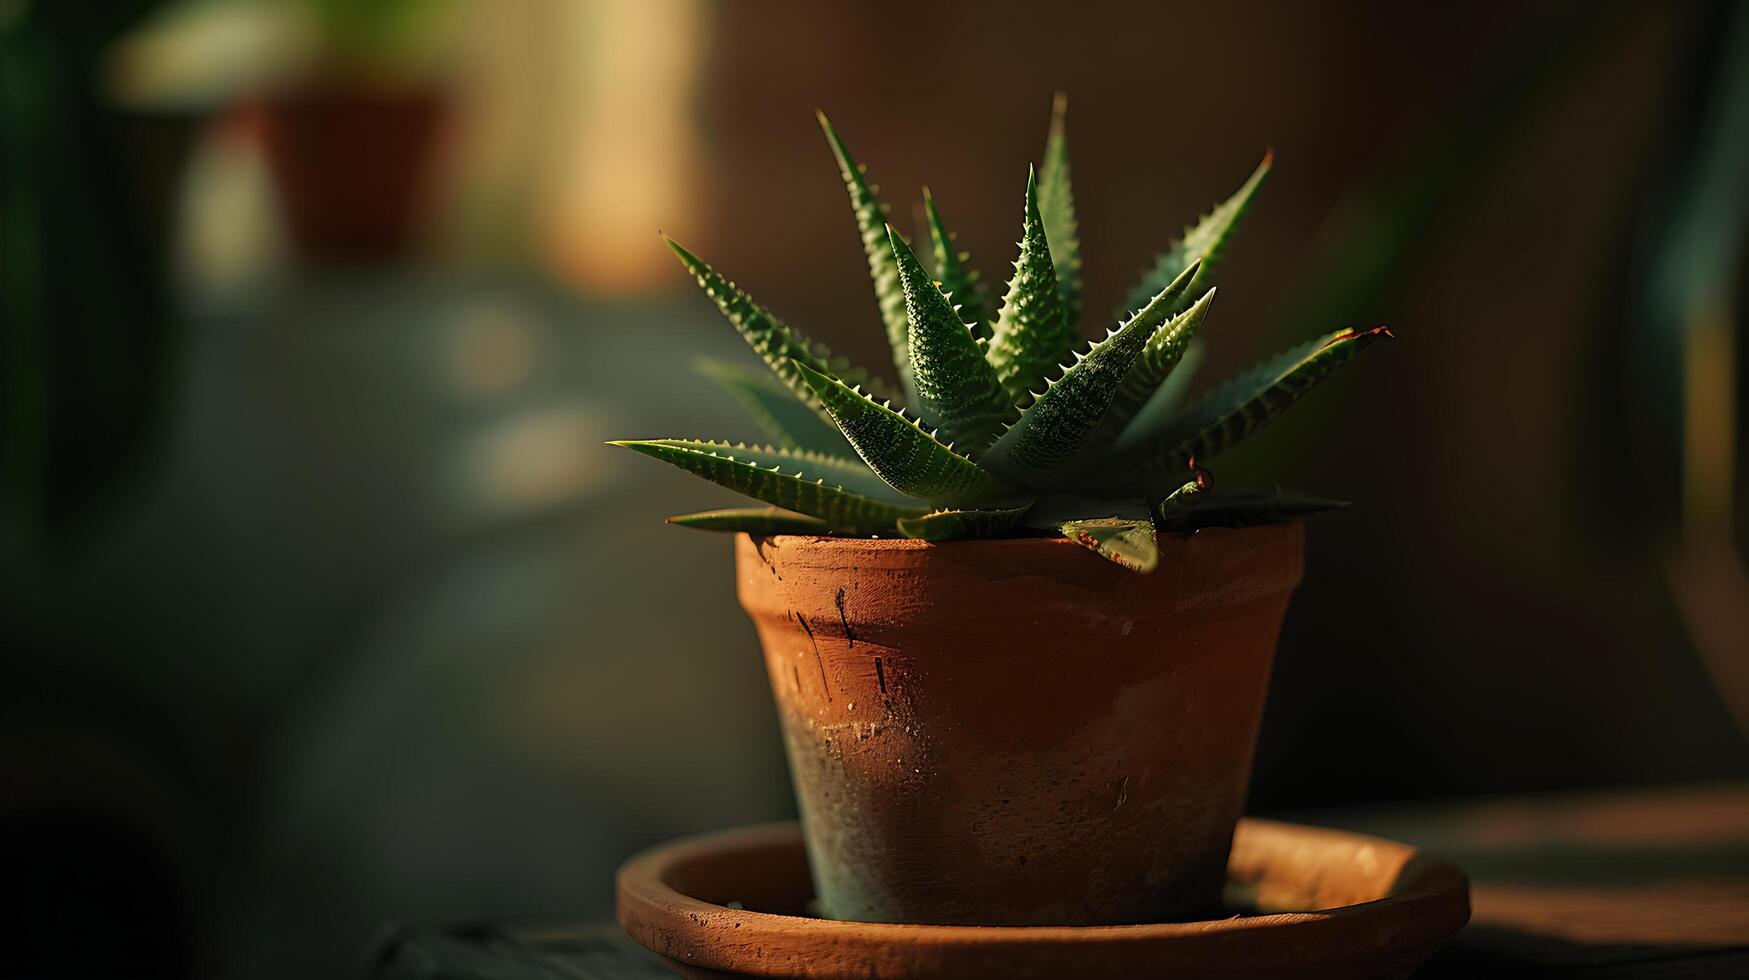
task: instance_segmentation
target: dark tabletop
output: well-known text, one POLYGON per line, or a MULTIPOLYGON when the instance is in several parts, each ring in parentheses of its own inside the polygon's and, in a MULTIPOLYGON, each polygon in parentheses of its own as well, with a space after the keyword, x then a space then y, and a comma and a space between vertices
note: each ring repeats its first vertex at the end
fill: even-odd
MULTIPOLYGON (((1473 921, 1423 968, 1419 977, 1749 977, 1749 783, 1717 786, 1528 799, 1507 799, 1290 815, 1288 819, 1370 833, 1415 844, 1457 861, 1472 877, 1473 921)), ((425 923, 388 929, 372 955, 378 977, 459 980, 638 980, 672 975, 610 923, 425 923)))

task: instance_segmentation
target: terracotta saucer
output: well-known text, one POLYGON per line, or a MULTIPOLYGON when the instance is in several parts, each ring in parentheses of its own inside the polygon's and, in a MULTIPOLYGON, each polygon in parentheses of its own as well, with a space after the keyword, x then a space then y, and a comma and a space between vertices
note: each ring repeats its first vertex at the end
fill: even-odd
POLYGON ((1245 977, 1344 978, 1405 976, 1469 920, 1468 883, 1459 868, 1409 846, 1369 836, 1258 819, 1245 819, 1238 824, 1228 870, 1227 900, 1232 916, 1208 921, 1087 927, 930 926, 830 921, 805 915, 811 889, 799 828, 794 823, 761 826, 684 839, 643 852, 622 865, 617 882, 618 919, 629 935, 686 977, 883 978, 1245 977))

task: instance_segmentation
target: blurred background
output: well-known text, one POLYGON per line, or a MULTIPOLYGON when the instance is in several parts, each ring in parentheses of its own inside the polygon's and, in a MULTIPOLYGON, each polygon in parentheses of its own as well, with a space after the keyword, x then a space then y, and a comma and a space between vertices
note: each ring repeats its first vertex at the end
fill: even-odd
POLYGON ((4 954, 8 975, 303 977, 363 972, 366 943, 389 920, 552 913, 608 916, 611 870, 631 850, 682 833, 789 816, 793 807, 753 631, 734 604, 728 540, 662 526, 660 518, 735 498, 602 443, 606 438, 757 435, 693 363, 701 354, 757 363, 660 244, 659 228, 703 255, 790 321, 867 364, 885 364, 884 340, 844 193, 811 111, 825 108, 905 226, 924 181, 991 283, 1012 260, 1027 162, 1039 159, 1053 91, 1068 91, 1091 330, 1181 227, 1235 188, 1269 146, 1277 168, 1228 255, 1204 380, 1321 331, 1387 322, 1397 338, 1214 469, 1227 485, 1285 485, 1358 502, 1311 523, 1309 569, 1282 638, 1252 798, 1256 812, 1604 787, 1706 783, 1749 776, 1749 608, 1743 238, 1749 227, 1749 8, 1737 3, 1145 4, 712 3, 707 0, 225 0, 78 4, 3 0, 0 25, 0 869, 26 907, 4 954))

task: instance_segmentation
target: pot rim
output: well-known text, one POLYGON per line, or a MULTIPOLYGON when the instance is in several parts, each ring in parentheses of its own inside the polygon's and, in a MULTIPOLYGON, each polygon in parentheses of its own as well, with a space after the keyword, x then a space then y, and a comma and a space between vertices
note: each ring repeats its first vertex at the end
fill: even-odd
MULTIPOLYGON (((918 550, 935 547, 952 548, 998 545, 1040 544, 1050 546, 1069 545, 1082 550, 1090 550, 1064 536, 1044 533, 1011 535, 983 538, 968 538, 931 541, 894 535, 870 534, 808 534, 802 533, 737 531, 735 534, 757 540, 789 540, 828 547, 849 543, 860 545, 883 544, 918 550)), ((1193 538, 1199 535, 1217 536, 1279 530, 1304 525, 1303 518, 1235 527, 1211 526, 1184 531, 1156 531, 1156 538, 1193 538)))
MULTIPOLYGON (((787 562, 823 572, 858 567, 923 570, 935 566, 962 565, 1000 570, 996 577, 1037 572, 1095 584, 1102 590, 1119 581, 1149 579, 1161 572, 1141 573, 1121 566, 1080 543, 1061 536, 1000 537, 933 541, 905 538, 799 534, 759 534, 742 531, 734 535, 739 564, 755 557, 769 567, 773 562, 767 551, 787 555, 787 562)), ((1302 576, 1306 534, 1302 520, 1233 528, 1206 527, 1188 532, 1170 532, 1158 534, 1163 564, 1175 564, 1179 556, 1197 566, 1217 566, 1241 560, 1242 556, 1274 550, 1294 568, 1289 585, 1297 584, 1302 576)), ((747 606, 746 583, 742 579, 743 607, 747 606)))

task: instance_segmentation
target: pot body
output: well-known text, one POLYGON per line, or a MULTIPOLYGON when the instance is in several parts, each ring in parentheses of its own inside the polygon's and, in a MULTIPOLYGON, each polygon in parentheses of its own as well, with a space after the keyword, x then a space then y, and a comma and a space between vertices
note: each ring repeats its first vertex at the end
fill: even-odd
POLYGON ((820 912, 831 918, 877 922, 1009 925, 1080 925, 1169 921, 1217 911, 1233 829, 1242 808, 1277 635, 1290 594, 1303 573, 1303 529, 1293 524, 1161 536, 1161 564, 1151 575, 1136 575, 1067 540, 1034 538, 940 543, 800 536, 737 537, 738 593, 760 636, 790 762, 820 912))

